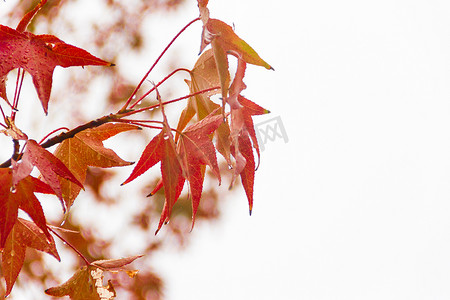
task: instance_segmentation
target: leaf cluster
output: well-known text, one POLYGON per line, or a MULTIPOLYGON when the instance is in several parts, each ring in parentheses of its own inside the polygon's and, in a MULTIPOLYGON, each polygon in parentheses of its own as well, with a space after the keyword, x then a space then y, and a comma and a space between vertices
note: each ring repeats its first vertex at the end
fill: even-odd
POLYGON ((62 218, 67 219, 71 208, 86 183, 89 167, 106 168, 129 166, 133 164, 122 159, 111 149, 105 147, 103 141, 119 134, 142 129, 158 131, 148 143, 127 179, 121 185, 130 183, 159 163, 161 177, 148 195, 152 196, 163 189, 165 199, 156 233, 168 222, 184 188, 188 187, 192 211, 192 228, 195 222, 202 196, 207 167, 220 184, 223 178, 216 155, 221 155, 230 167, 232 176, 230 187, 239 176, 248 199, 250 215, 253 207, 253 191, 255 171, 261 157, 253 123, 253 116, 270 112, 240 94, 246 87, 244 80, 247 63, 272 69, 246 42, 237 36, 231 27, 222 21, 210 18, 206 1, 198 1, 200 16, 189 23, 177 34, 117 111, 71 129, 65 128, 56 129, 39 142, 29 137, 16 122, 16 117, 19 112, 20 93, 25 72, 31 75, 38 98, 46 115, 51 98, 53 72, 56 66, 67 67, 92 65, 110 67, 115 65, 96 57, 85 50, 68 44, 53 35, 36 35, 26 30, 29 24, 40 9, 44 7, 47 1, 43 0, 24 16, 15 29, 0 24, 0 96, 4 101, 0 108, 3 117, 2 132, 11 138, 13 151, 12 157, 0 165, 0 244, 3 276, 6 282, 6 295, 9 295, 24 263, 26 249, 30 248, 47 253, 60 260, 54 238, 59 238, 81 257, 85 263, 65 284, 45 290, 47 294, 57 297, 68 296, 72 299, 113 299, 116 295, 112 282, 104 285, 103 272, 123 271, 132 278, 137 272, 121 269, 141 256, 91 261, 57 232, 62 228, 55 228, 48 223, 37 194, 49 194, 58 198, 62 206, 62 218), (175 70, 147 91, 136 97, 155 66, 177 38, 192 24, 200 20, 203 24, 200 49, 201 55, 192 69, 180 68, 175 70), (158 88, 177 72, 186 72, 189 78, 185 80, 190 94, 175 99, 163 100, 158 88), (170 103, 186 101, 186 106, 180 114, 176 128, 171 127, 165 111, 170 103), (7 76, 13 69, 18 69, 15 94, 11 102, 8 97, 6 87, 7 76), (237 59, 237 69, 231 81, 228 58, 231 54, 237 59), (156 108, 160 108, 161 120, 149 119, 145 113, 156 108), (157 104, 145 105, 144 100, 152 93, 156 95, 157 104), (19 217, 19 209, 29 215, 29 221, 19 217), (215 103, 215 95, 220 95, 221 103, 215 103), (35 167, 41 175, 37 177, 32 173, 35 167), (52 153, 48 149, 53 146, 58 146, 52 153))

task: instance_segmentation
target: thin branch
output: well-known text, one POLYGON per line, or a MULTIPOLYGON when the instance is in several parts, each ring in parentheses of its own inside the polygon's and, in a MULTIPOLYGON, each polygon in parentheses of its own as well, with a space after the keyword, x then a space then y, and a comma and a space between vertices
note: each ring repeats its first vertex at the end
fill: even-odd
POLYGON ((166 47, 162 52, 148 71, 141 80, 137 86, 124 105, 120 111, 121 112, 125 112, 132 100, 135 96, 137 92, 149 75, 154 68, 162 57, 167 51, 179 36, 190 26, 195 22, 200 20, 200 18, 196 18, 190 22, 177 33, 177 34, 166 47))
MULTIPOLYGON (((111 122, 117 121, 121 117, 120 114, 110 114, 84 124, 77 127, 69 131, 60 134, 45 141, 45 142, 39 145, 44 148, 48 148, 55 145, 60 143, 67 139, 74 137, 78 133, 87 129, 94 128, 106 123, 111 122)), ((11 164, 11 158, 0 165, 0 168, 8 168, 11 164)))
POLYGON ((14 139, 13 142, 14 148, 14 152, 12 158, 13 160, 17 161, 21 155, 20 152, 20 144, 18 140, 16 139, 14 139))
MULTIPOLYGON (((60 143, 67 139, 72 138, 78 133, 87 129, 94 128, 106 123, 113 122, 121 122, 120 119, 134 114, 153 109, 160 106, 172 103, 195 96, 196 95, 208 92, 214 90, 221 88, 217 86, 184 96, 179 98, 156 104, 151 106, 136 110, 129 111, 124 113, 110 114, 84 124, 77 127, 69 131, 60 134, 51 138, 40 144, 44 148, 48 148, 55 145, 60 143)), ((0 164, 0 168, 6 168, 11 166, 11 159, 10 159, 0 164)), ((21 159, 20 153, 15 160, 21 159)))

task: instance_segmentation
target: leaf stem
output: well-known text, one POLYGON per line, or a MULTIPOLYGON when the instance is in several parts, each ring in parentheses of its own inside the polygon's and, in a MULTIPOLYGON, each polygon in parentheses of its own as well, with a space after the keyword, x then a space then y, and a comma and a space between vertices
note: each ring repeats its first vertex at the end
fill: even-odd
POLYGON ((49 136, 58 131, 63 130, 69 131, 71 130, 66 127, 62 127, 57 129, 56 129, 49 133, 43 138, 41 140, 39 143, 40 144, 42 144, 49 136))
POLYGON ((16 85, 12 109, 11 119, 14 121, 15 120, 15 116, 17 112, 18 103, 21 91, 25 73, 25 71, 20 68, 19 67, 16 81, 16 85))
POLYGON ((191 21, 179 31, 166 47, 159 56, 148 71, 141 80, 122 108, 121 108, 120 112, 122 112, 126 110, 139 89, 157 64, 162 57, 167 51, 179 36, 191 25, 196 22, 200 20, 200 18, 197 18, 191 21))
MULTIPOLYGON (((3 120, 6 122, 4 123, 8 123, 7 122, 6 116, 3 109, 1 105, 0 106, 0 111, 3 117, 3 120)), ((8 129, 8 126, 5 124, 1 123, 0 122, 0 126, 5 127, 3 128, 8 129)))
POLYGON ((157 84, 153 86, 150 90, 139 98, 135 103, 130 106, 130 109, 132 109, 138 104, 146 97, 158 87, 167 80, 171 77, 178 72, 183 71, 185 71, 189 73, 191 72, 190 70, 183 68, 179 68, 173 71, 157 84))
POLYGON ((84 255, 69 242, 54 230, 51 227, 47 226, 48 229, 56 236, 65 244, 67 245, 74 250, 77 254, 77 255, 81 257, 87 266, 91 265, 91 264, 84 255))
MULTIPOLYGON (((164 105, 172 103, 189 98, 197 95, 200 94, 215 90, 220 89, 220 86, 215 86, 217 87, 214 87, 202 90, 185 96, 171 100, 165 101, 160 104, 164 105)), ((150 106, 139 109, 126 112, 121 115, 124 116, 128 116, 145 111, 154 109, 161 106, 160 105, 159 103, 150 106)))
POLYGON ((154 123, 163 124, 163 122, 154 120, 141 120, 123 119, 117 119, 116 122, 118 122, 130 124, 148 128, 153 129, 162 129, 162 127, 154 126, 146 124, 147 123, 154 123))

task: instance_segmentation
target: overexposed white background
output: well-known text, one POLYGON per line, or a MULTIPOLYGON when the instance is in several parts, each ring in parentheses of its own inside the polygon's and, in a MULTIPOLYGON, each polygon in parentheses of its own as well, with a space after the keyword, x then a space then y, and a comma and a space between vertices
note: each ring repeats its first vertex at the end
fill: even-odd
MULTIPOLYGON (((237 191, 225 200, 222 221, 209 227, 197 226, 190 235, 190 245, 185 252, 169 249, 155 257, 156 271, 164 275, 167 300, 305 299, 309 300, 390 299, 450 299, 450 17, 450 4, 446 1, 391 0, 367 1, 330 1, 210 0, 211 16, 235 25, 235 31, 275 68, 275 72, 251 65, 247 71, 245 96, 271 111, 271 115, 256 117, 255 124, 280 115, 289 139, 287 144, 281 138, 266 144, 256 176, 253 214, 250 218, 244 191, 237 191)), ((156 54, 167 44, 169 36, 197 15, 196 1, 189 0, 179 14, 172 17, 162 15, 148 24, 148 32, 163 37, 153 48, 156 54)), ((189 30, 193 45, 198 48, 200 39, 198 30, 189 30)))

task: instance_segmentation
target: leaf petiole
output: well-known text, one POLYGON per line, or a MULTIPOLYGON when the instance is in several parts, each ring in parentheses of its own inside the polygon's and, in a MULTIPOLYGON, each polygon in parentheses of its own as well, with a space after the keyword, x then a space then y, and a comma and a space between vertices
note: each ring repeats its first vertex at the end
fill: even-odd
POLYGON ((20 68, 19 67, 16 82, 16 86, 15 91, 14 98, 12 106, 12 111, 11 118, 14 122, 15 119, 15 116, 17 112, 18 103, 23 82, 25 71, 20 68))
POLYGON ((41 144, 50 136, 56 132, 63 130, 70 131, 70 129, 66 127, 63 127, 56 129, 47 134, 44 138, 43 137, 39 143, 40 144, 41 144))
POLYGON ((146 97, 156 89, 163 83, 171 77, 178 72, 183 71, 190 73, 191 71, 187 69, 183 68, 179 68, 173 71, 157 84, 153 86, 150 90, 138 99, 135 103, 130 106, 130 109, 132 109, 138 104, 146 97))
POLYGON ((121 108, 120 112, 121 112, 127 109, 133 98, 151 72, 163 56, 179 36, 190 26, 194 23, 200 20, 200 18, 196 18, 188 23, 188 24, 181 29, 169 43, 156 60, 141 80, 122 108, 121 108))
POLYGON ((84 255, 69 242, 49 226, 47 226, 48 230, 50 231, 56 236, 65 244, 67 245, 75 251, 80 258, 82 258, 86 265, 88 266, 92 265, 91 264, 84 255))

